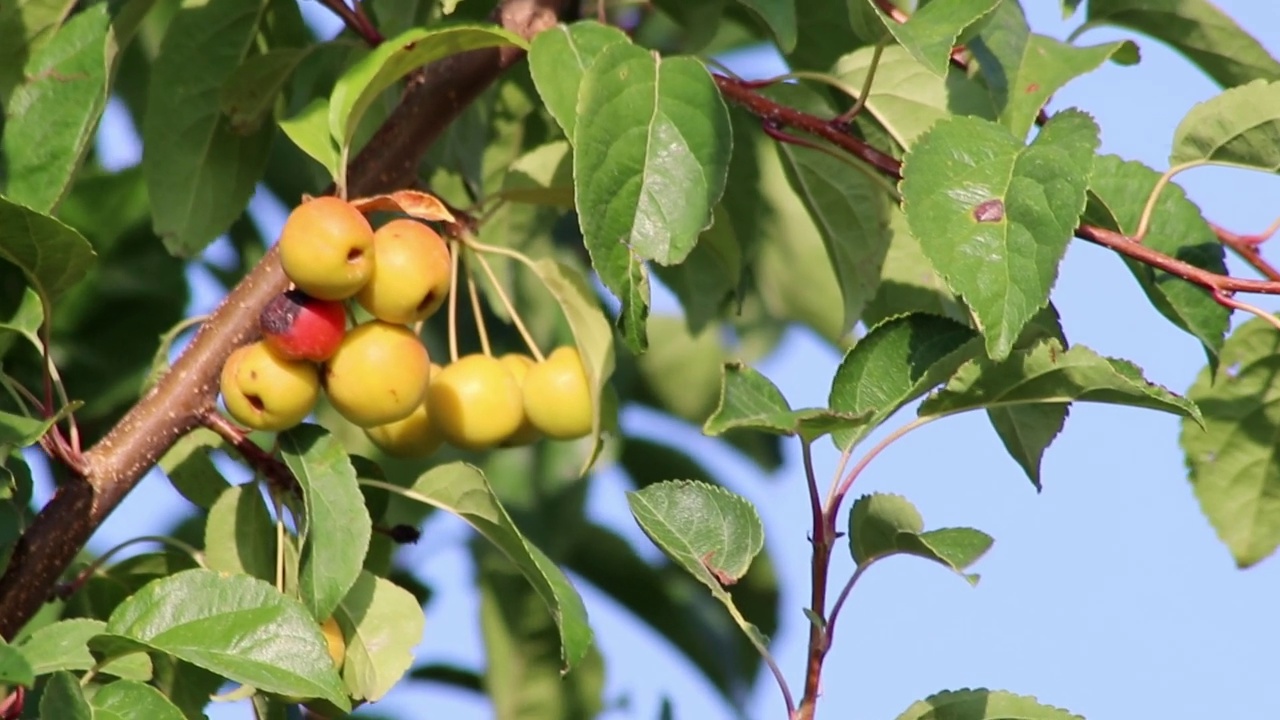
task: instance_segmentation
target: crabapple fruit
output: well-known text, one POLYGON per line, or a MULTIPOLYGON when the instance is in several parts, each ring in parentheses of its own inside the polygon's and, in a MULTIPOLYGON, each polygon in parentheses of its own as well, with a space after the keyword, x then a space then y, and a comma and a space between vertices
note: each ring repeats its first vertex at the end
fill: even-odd
POLYGON ((236 421, 253 429, 268 431, 282 430, 298 425, 312 410, 319 395, 319 374, 316 366, 308 362, 289 360, 279 356, 263 342, 259 341, 239 348, 232 352, 223 366, 220 379, 220 387, 227 410, 236 421))
POLYGON ((451 282, 451 256, 446 242, 430 227, 419 221, 408 219, 395 219, 382 226, 373 235, 373 270, 368 281, 355 296, 358 303, 376 318, 389 322, 409 324, 426 319, 438 310, 447 296, 451 282))
POLYGON ((327 644, 328 653, 335 667, 340 670, 344 664, 346 651, 346 642, 342 630, 335 617, 331 616, 321 624, 321 629, 327 644))
POLYGON ((352 296, 366 284, 373 270, 373 231, 365 216, 345 201, 334 196, 317 197, 295 208, 285 222, 278 243, 280 260, 285 273, 297 287, 311 296, 326 300, 341 300, 352 296))
MULTIPOLYGON (((364 429, 365 433, 375 446, 390 455, 397 457, 425 457, 434 453, 443 443, 444 437, 431 421, 426 399, 426 398, 406 417, 397 421, 364 429)), ((437 377, 442 368, 432 362, 430 374, 433 379, 437 377)))
POLYGON ((331 403, 347 420, 362 428, 382 425, 406 418, 422 403, 431 374, 428 352, 418 337, 408 327, 372 319, 354 328, 346 334, 335 353, 325 365, 324 385, 331 403))
POLYGON ((531 423, 546 436, 563 440, 579 438, 592 432, 593 412, 590 388, 578 350, 570 346, 558 347, 542 362, 529 369, 522 387, 523 407, 531 423))
MULTIPOLYGON (((523 387, 524 380, 529 370, 535 363, 532 357, 519 353, 509 353, 502 355, 499 359, 509 370, 519 386, 523 387)), ((514 433, 502 442, 503 447, 512 447, 530 444, 538 438, 539 434, 524 412, 522 403, 522 420, 520 425, 514 433)))
POLYGON ((341 302, 316 299, 296 289, 292 289, 276 297, 265 307, 260 316, 259 323, 264 342, 278 355, 288 360, 306 360, 314 362, 323 362, 333 355, 345 334, 345 310, 341 302))
POLYGON ((519 385, 505 364, 495 358, 480 353, 462 357, 443 368, 430 385, 427 396, 429 416, 447 441, 457 447, 470 450, 481 450, 498 445, 518 430, 523 418, 519 385))

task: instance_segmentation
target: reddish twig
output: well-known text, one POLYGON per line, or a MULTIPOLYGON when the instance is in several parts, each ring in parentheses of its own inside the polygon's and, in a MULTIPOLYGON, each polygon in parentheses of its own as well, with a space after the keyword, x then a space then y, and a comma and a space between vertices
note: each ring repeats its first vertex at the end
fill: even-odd
POLYGON ((246 430, 239 427, 224 416, 214 407, 207 407, 200 415, 200 424, 215 433, 236 451, 246 463, 265 479, 267 483, 282 493, 291 493, 298 491, 298 483, 291 470, 272 453, 262 448, 253 441, 246 430))
POLYGON ((806 441, 802 446, 802 456, 810 494, 812 525, 811 593, 810 608, 809 649, 807 658, 804 689, 800 704, 794 716, 796 720, 811 720, 814 715, 817 699, 820 693, 822 668, 830 645, 826 622, 826 598, 831 552, 836 540, 834 515, 825 513, 820 500, 810 445, 806 441))
MULTIPOLYGON (((725 98, 768 123, 775 132, 788 127, 816 136, 836 146, 891 178, 901 180, 902 165, 897 159, 840 130, 830 121, 796 109, 784 106, 756 92, 750 83, 715 74, 715 82, 725 98)), ((1108 248, 1120 254, 1169 273, 1211 291, 1280 294, 1280 281, 1243 279, 1208 271, 1147 247, 1120 233, 1097 226, 1082 224, 1074 232, 1076 237, 1108 248)))
POLYGON ((1209 223, 1221 243, 1229 248, 1265 277, 1273 281, 1280 281, 1280 271, 1262 257, 1259 246, 1273 235, 1280 224, 1278 219, 1268 230, 1261 234, 1253 235, 1242 235, 1232 232, 1213 223, 1209 223))

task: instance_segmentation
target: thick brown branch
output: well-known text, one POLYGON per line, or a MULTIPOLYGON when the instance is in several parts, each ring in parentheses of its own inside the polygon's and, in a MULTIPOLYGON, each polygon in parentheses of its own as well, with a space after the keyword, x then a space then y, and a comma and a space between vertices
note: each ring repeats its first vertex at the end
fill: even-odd
MULTIPOLYGON (((0 579, 0 636, 10 640, 50 596, 56 582, 97 527, 178 438, 198 425, 200 417, 214 407, 220 368, 230 351, 254 337, 261 308, 287 285, 273 248, 211 315, 173 367, 100 442, 86 452, 84 476, 62 486, 18 542, 6 571, 0 579)), ((389 191, 412 184, 419 159, 455 117, 508 67, 522 58, 520 51, 470 51, 418 70, 397 109, 352 164, 348 172, 350 193, 360 195, 389 191)), ((495 11, 495 18, 503 27, 527 38, 555 24, 564 0, 505 0, 495 11)))

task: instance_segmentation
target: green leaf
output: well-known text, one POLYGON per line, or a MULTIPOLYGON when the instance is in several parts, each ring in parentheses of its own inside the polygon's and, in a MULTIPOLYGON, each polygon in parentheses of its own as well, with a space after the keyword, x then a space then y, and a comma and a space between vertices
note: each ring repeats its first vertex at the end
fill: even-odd
POLYGON ((500 47, 528 48, 528 44, 519 36, 496 26, 457 25, 449 27, 410 29, 393 38, 389 38, 343 73, 336 83, 330 98, 329 119, 330 133, 344 155, 350 150, 352 141, 363 117, 378 96, 402 78, 422 66, 440 59, 471 50, 500 47))
POLYGON ((584 475, 596 459, 602 446, 602 419, 606 385, 615 368, 615 361, 612 330, 595 294, 581 272, 562 262, 544 258, 534 263, 533 268, 538 277, 559 305, 569 325, 585 371, 591 393, 593 419, 591 441, 593 448, 580 472, 584 475))
POLYGON ((1084 346, 1076 345, 1065 351, 1057 339, 1048 339, 1028 349, 1014 352, 1007 360, 1000 362, 985 358, 971 360, 957 372, 944 388, 923 402, 919 411, 921 417, 948 415, 973 409, 1025 404, 1064 403, 1076 401, 1095 402, 1144 408, 1177 414, 1202 423, 1201 412, 1193 402, 1145 379, 1138 367, 1127 361, 1103 357, 1084 346))
POLYGON ((849 448, 905 405, 945 381, 965 362, 979 352, 976 332, 964 325, 946 318, 920 313, 893 318, 874 327, 847 352, 835 374, 829 396, 829 405, 833 411, 849 413, 873 412, 869 422, 861 428, 835 434, 836 444, 842 448, 849 448))
POLYGON ((211 430, 200 428, 179 438, 161 458, 157 464, 180 494, 195 505, 206 510, 210 508, 230 485, 213 463, 209 454, 210 450, 222 448, 222 439, 211 430))
POLYGON ((141 682, 121 680, 102 686, 92 697, 93 720, 186 720, 182 711, 157 689, 141 682))
POLYGON ((1220 85, 1226 87, 1244 84, 1259 78, 1280 80, 1280 65, 1257 40, 1209 0, 1092 0, 1087 5, 1086 22, 1072 34, 1073 38, 1089 29, 1105 25, 1119 26, 1149 35, 1169 45, 1199 67, 1220 85))
POLYGON ((871 412, 844 413, 818 408, 794 411, 777 388, 767 377, 741 363, 734 362, 723 364, 720 404, 703 425, 703 433, 710 435, 720 435, 731 430, 744 428, 785 435, 799 435, 807 442, 829 433, 847 433, 864 424, 871 412))
POLYGON ((992 357, 1007 357, 1024 325, 1047 303, 1061 259, 1084 206, 1099 129, 1088 116, 1075 110, 1056 114, 1028 147, 1001 127, 980 119, 959 117, 937 123, 920 138, 904 163, 901 187, 908 224, 930 260, 973 311, 992 357))
POLYGON ((763 528, 756 510, 748 500, 720 487, 692 480, 672 480, 627 493, 627 499, 633 516, 649 538, 672 559, 719 597, 727 597, 724 587, 736 583, 745 573, 763 546, 763 528))
POLYGON ((557 649, 557 629, 536 593, 504 557, 491 548, 478 546, 472 550, 477 559, 480 602, 479 617, 487 660, 484 689, 493 704, 495 718, 499 720, 540 720, 544 718, 585 719, 598 717, 604 708, 604 666, 599 651, 593 647, 572 673, 562 677, 557 649))
POLYGON ((828 70, 838 57, 865 44, 854 32, 849 21, 849 0, 794 0, 797 23, 797 42, 793 51, 787 54, 788 65, 792 70, 813 69, 824 72, 828 70))
POLYGON ((557 623, 561 648, 562 671, 569 671, 585 658, 592 640, 592 634, 582 600, 569 580, 544 553, 524 538, 498 500, 484 475, 474 467, 461 462, 437 466, 418 478, 406 496, 458 516, 477 530, 512 560, 533 586, 557 623))
POLYGON ((1243 323, 1225 342, 1217 368, 1203 368, 1188 392, 1188 398, 1196 403, 1204 415, 1203 427, 1190 419, 1182 421, 1180 443, 1186 455, 1190 481, 1201 509, 1240 567, 1250 567, 1272 554, 1280 543, 1280 449, 1274 441, 1280 430, 1280 333, 1264 319, 1256 318, 1243 323))
POLYGON ((218 104, 223 85, 254 47, 259 25, 268 3, 264 0, 185 0, 170 23, 152 67, 149 97, 142 125, 143 164, 156 232, 170 252, 181 257, 193 256, 229 227, 245 208, 265 165, 273 128, 267 125, 248 135, 238 134, 218 104))
MULTIPOLYGON (((696 580, 666 559, 655 565, 645 561, 630 544, 608 528, 588 523, 580 530, 566 556, 569 568, 671 642, 716 688, 728 702, 738 705, 761 667, 760 655, 712 598, 699 590, 696 580)), ((772 608, 755 618, 772 633, 776 627, 777 601, 777 581, 769 571, 768 555, 761 555, 753 564, 752 568, 733 592, 735 599, 746 607, 747 593, 755 591, 761 604, 772 608), (766 570, 764 577, 757 577, 757 571, 766 570)), ((707 477, 701 474, 686 477, 707 477)))
POLYGON ((1280 148, 1272 141, 1280 131, 1280 82, 1259 80, 1228 90, 1193 107, 1183 119, 1175 131, 1170 161, 1171 166, 1203 162, 1229 165, 1272 172, 1280 171, 1280 148))
MULTIPOLYGON (((865 110, 874 116, 902 147, 910 149, 917 138, 936 122, 954 115, 969 115, 995 120, 996 114, 990 95, 980 83, 953 67, 944 78, 934 75, 901 46, 884 47, 876 67, 873 85, 866 98, 865 110)), ((850 88, 863 88, 874 56, 874 48, 863 48, 839 58, 833 73, 850 88)))
POLYGON ((1095 69, 1108 59, 1136 61, 1136 46, 1127 41, 1080 47, 1068 44, 1047 36, 1031 33, 1018 2, 1004 2, 993 14, 990 21, 975 40, 969 45, 991 90, 1000 120, 1019 139, 1025 138, 1037 115, 1051 96, 1072 79, 1095 69))
POLYGON ((306 59, 318 45, 305 48, 282 47, 271 49, 264 53, 246 57, 225 82, 220 94, 220 110, 229 117, 232 128, 239 133, 246 134, 253 132, 269 117, 284 86, 298 65, 306 59))
POLYGON ((177 707, 182 711, 186 720, 205 720, 205 709, 209 704, 209 700, 225 683, 224 679, 204 669, 188 663, 182 662, 165 655, 157 655, 155 686, 177 707))
MULTIPOLYGON (((1218 354, 1229 325, 1230 311, 1215 301, 1201 288, 1170 274, 1134 260, 1125 260, 1155 308, 1175 325, 1200 340, 1211 360, 1218 354)), ((1188 200, 1180 187, 1170 184, 1164 188, 1154 207, 1143 245, 1212 272, 1227 274, 1222 245, 1195 205, 1188 200)), ((1097 157, 1089 191, 1089 202, 1084 215, 1084 221, 1128 235, 1136 232, 1146 202, 1161 174, 1135 161, 1125 161, 1113 154, 1097 157)))
POLYGON ((299 581, 302 599, 318 622, 326 619, 359 576, 370 541, 372 524, 351 463, 341 443, 319 425, 302 424, 279 435, 282 458, 298 481, 304 500, 307 530, 305 535, 299 581))
MULTIPOLYGON (((1037 490, 1041 489, 1040 467, 1044 452, 1064 427, 1069 411, 1069 403, 1056 404, 1019 405, 994 407, 987 410, 988 418, 1011 457, 1022 467, 1037 490)), ((1068 344, 1056 309, 1051 302, 1025 329, 1017 344, 1018 349, 1028 348, 1045 339, 1052 338, 1064 345, 1068 344)))
POLYGON ((6 104, 4 132, 0 138, 0 153, 5 159, 3 194, 13 201, 40 211, 51 211, 65 195, 80 164, 93 141, 98 122, 106 103, 119 51, 129 43, 140 20, 154 0, 132 0, 128 2, 94 4, 77 13, 31 56, 22 72, 27 80, 18 86, 6 104))
POLYGON ((866 327, 871 328, 899 315, 918 312, 947 317, 966 325, 971 321, 969 314, 925 256, 918 240, 910 233, 905 216, 899 207, 893 207, 889 213, 890 241, 876 295, 867 305, 862 314, 862 321, 866 327))
MULTIPOLYGON (((889 18, 874 0, 849 0, 853 4, 870 5, 896 40, 930 72, 937 77, 943 77, 947 74, 951 52, 962 32, 979 22, 1000 4, 1002 0, 935 0, 918 8, 904 24, 889 18)), ((861 6, 855 9, 851 4, 851 23, 860 24, 864 10, 861 6)))
POLYGON ((11 90, 24 79, 23 70, 28 58, 53 36, 75 4, 69 0, 29 0, 22 3, 7 3, 0 7, 0 36, 9 40, 0 49, 0 104, 6 105, 11 90))
POLYGON ((547 109, 563 129, 567 138, 573 140, 578 116, 579 89, 586 71, 605 48, 616 43, 631 43, 626 34, 616 27, 603 25, 593 20, 584 20, 567 25, 558 25, 536 35, 529 50, 528 61, 534 83, 547 109))
MULTIPOLYGON (((847 331, 856 323, 866 303, 875 293, 889 242, 888 219, 890 200, 885 186, 872 171, 829 153, 788 143, 777 143, 778 153, 790 185, 800 198, 821 235, 844 299, 844 315, 842 331, 847 331)), ((817 93, 794 86, 782 85, 769 94, 789 106, 807 110, 821 116, 833 116, 836 112, 817 93)))
POLYGON ((500 193, 507 201, 555 205, 571 209, 573 202, 572 159, 568 141, 558 140, 535 148, 520 156, 511 166, 504 178, 500 193))
POLYGON ((754 12, 770 31, 774 37, 778 49, 784 54, 788 54, 795 50, 797 42, 797 12, 795 0, 737 0, 740 4, 754 12))
POLYGON ((1041 704, 1031 697, 1015 695, 1004 691, 994 691, 983 689, 966 689, 957 691, 944 691, 912 704, 908 709, 898 716, 897 720, 1084 720, 1062 709, 1041 704))
POLYGON ((993 543, 992 537, 971 528, 950 528, 925 532, 923 519, 912 503, 900 495, 876 493, 862 496, 854 503, 849 515, 849 543, 853 558, 860 567, 890 556, 902 554, 915 556, 938 563, 960 575, 972 584, 976 584, 977 577, 964 571, 988 551, 993 543))
POLYGON ((204 532, 205 564, 209 569, 228 574, 243 574, 272 582, 276 576, 276 559, 277 555, 276 526, 267 509, 261 490, 255 481, 244 484, 227 487, 209 509, 204 532))
POLYGON ((332 178, 338 178, 342 170, 342 162, 338 149, 329 133, 328 121, 330 105, 326 98, 315 98, 293 116, 279 121, 280 128, 296 146, 323 166, 332 178))
POLYGON ((1010 455, 1021 466, 1037 489, 1041 488, 1040 467, 1044 452, 1061 431, 1069 413, 1069 404, 1045 404, 1030 406, 993 407, 987 410, 990 421, 1010 455))
POLYGON ((187 570, 151 583, 123 603, 112 613, 105 630, 117 638, 136 642, 204 668, 236 682, 277 694, 321 698, 347 711, 351 708, 318 626, 301 603, 283 595, 263 581, 243 575, 221 575, 208 569, 187 570))
POLYGON ((18 267, 33 284, 45 303, 53 302, 84 278, 95 259, 95 253, 86 239, 72 228, 55 219, 0 197, 0 257, 18 267))
POLYGON ((348 694, 356 700, 378 701, 400 680, 412 665, 414 648, 421 642, 425 625, 422 608, 412 594, 388 580, 363 570, 334 612, 345 639, 346 651, 341 677, 348 694))
MULTIPOLYGON (((741 286, 744 261, 739 231, 724 202, 714 208, 712 227, 703 233, 694 248, 680 265, 671 267, 657 266, 655 270, 663 281, 679 298, 689 330, 696 333, 708 328, 712 321, 728 311, 741 286)), ((648 324, 650 334, 654 333, 655 318, 650 318, 648 324)), ((655 343, 655 347, 642 357, 646 357, 657 349, 660 343, 655 343)))
POLYGON ((19 649, 7 644, 0 642, 0 683, 7 685, 19 685, 30 687, 34 685, 35 674, 30 662, 19 649))
POLYGON ((83 691, 75 677, 66 671, 59 671, 50 676, 41 695, 39 705, 39 717, 48 720, 93 720, 92 709, 84 697, 83 691))
POLYGON ((578 99, 578 118, 573 137, 576 205, 583 234, 595 264, 633 253, 664 265, 678 264, 690 253, 700 233, 711 225, 711 211, 723 192, 732 142, 727 107, 705 67, 693 58, 660 58, 637 46, 615 43, 604 49, 584 73, 578 99))
MULTIPOLYGON (((103 632, 106 624, 100 620, 85 618, 73 618, 55 622, 37 629, 21 643, 20 650, 37 676, 59 671, 88 670, 95 667, 97 661, 90 652, 88 644, 90 640, 103 632)), ((104 665, 100 670, 105 674, 138 680, 150 680, 152 669, 150 659, 144 654, 136 654, 119 658, 104 665)))

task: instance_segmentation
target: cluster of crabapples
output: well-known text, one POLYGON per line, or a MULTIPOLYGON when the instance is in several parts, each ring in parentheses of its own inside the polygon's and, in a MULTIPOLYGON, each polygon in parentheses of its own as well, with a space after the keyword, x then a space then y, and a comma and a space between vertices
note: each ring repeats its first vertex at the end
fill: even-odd
POLYGON ((226 409, 237 422, 256 430, 281 431, 299 423, 312 412, 322 390, 342 417, 363 429, 372 442, 387 453, 399 456, 428 456, 446 442, 460 449, 477 450, 530 443, 541 436, 556 439, 580 438, 591 432, 593 413, 588 382, 577 348, 561 346, 539 361, 517 352, 497 357, 479 353, 458 357, 443 366, 434 364, 414 328, 441 308, 451 289, 455 270, 449 244, 426 223, 410 218, 392 219, 375 231, 361 210, 337 197, 319 197, 296 207, 287 219, 278 242, 281 265, 294 287, 272 300, 260 315, 261 340, 238 348, 228 358, 221 372, 221 391, 226 409), (348 328, 348 301, 353 301, 372 318, 348 328))

